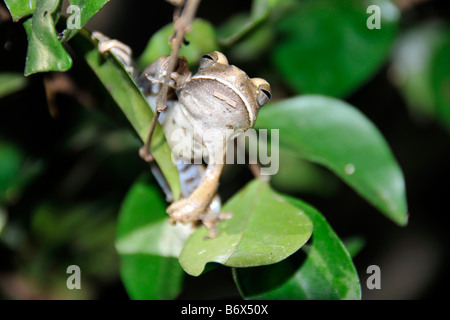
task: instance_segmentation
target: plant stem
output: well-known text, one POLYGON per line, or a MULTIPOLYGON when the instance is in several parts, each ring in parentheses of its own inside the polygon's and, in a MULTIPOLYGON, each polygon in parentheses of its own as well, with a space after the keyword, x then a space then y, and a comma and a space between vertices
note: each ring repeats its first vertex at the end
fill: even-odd
POLYGON ((157 97, 156 101, 157 103, 155 112, 152 121, 148 137, 143 147, 139 151, 140 156, 147 162, 154 161, 150 151, 150 145, 155 127, 161 112, 167 108, 167 96, 169 88, 169 82, 178 62, 178 54, 186 33, 190 31, 191 25, 198 7, 200 0, 186 0, 184 7, 182 10, 181 15, 179 8, 175 10, 174 19, 174 33, 170 40, 172 49, 169 59, 168 67, 162 88, 157 97))

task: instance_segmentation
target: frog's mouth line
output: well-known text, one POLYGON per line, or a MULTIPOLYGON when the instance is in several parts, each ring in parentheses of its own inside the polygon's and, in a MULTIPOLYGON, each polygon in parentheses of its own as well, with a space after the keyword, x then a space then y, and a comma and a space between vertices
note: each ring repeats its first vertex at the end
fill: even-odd
POLYGON ((255 122, 255 117, 253 113, 253 111, 248 101, 244 96, 240 90, 230 82, 216 77, 204 75, 195 75, 191 78, 194 79, 208 79, 217 81, 225 85, 233 90, 241 99, 246 107, 249 119, 250 125, 250 127, 253 127, 255 122))

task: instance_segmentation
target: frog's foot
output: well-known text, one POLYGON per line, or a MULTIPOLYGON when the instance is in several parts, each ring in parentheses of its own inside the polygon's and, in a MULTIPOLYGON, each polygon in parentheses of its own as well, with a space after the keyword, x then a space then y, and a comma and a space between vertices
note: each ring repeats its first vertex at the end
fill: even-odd
POLYGON ((133 73, 134 71, 132 57, 132 51, 130 47, 116 39, 111 39, 100 32, 95 31, 91 33, 91 38, 98 41, 98 51, 103 54, 107 52, 112 52, 121 62, 129 73, 133 73))
POLYGON ((232 218, 232 213, 228 212, 221 212, 218 214, 212 211, 213 210, 208 210, 208 212, 201 217, 201 221, 204 226, 209 230, 209 235, 205 238, 210 238, 208 239, 215 238, 217 235, 217 227, 220 221, 225 220, 232 218))
POLYGON ((189 198, 184 198, 173 203, 166 209, 170 217, 170 222, 173 224, 179 222, 183 224, 201 222, 209 231, 208 238, 215 238, 217 235, 217 226, 220 221, 229 219, 232 217, 232 213, 217 212, 214 207, 206 205, 202 202, 193 201, 189 198))
POLYGON ((186 198, 177 201, 171 204, 166 210, 170 217, 170 222, 174 224, 178 222, 185 224, 198 221, 205 210, 207 203, 206 205, 200 201, 196 201, 190 198, 186 198))

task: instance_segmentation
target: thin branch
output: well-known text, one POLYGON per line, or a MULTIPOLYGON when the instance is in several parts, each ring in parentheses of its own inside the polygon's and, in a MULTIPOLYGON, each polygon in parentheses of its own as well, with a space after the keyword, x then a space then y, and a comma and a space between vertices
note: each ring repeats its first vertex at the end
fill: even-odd
POLYGON ((270 176, 268 175, 261 175, 261 166, 258 164, 251 164, 251 162, 248 166, 254 177, 263 181, 269 182, 270 180, 270 176))
POLYGON ((427 2, 434 1, 432 0, 395 0, 394 2, 396 3, 398 7, 402 12, 407 10, 422 3, 427 2))
POLYGON ((12 18, 9 11, 2 5, 0 5, 0 22, 4 22, 11 21, 12 19, 12 18))
POLYGON ((190 31, 191 25, 196 13, 200 0, 186 0, 186 1, 180 15, 180 7, 175 10, 174 19, 174 33, 170 40, 172 49, 163 85, 157 97, 156 102, 157 103, 156 108, 151 125, 148 138, 143 146, 139 151, 140 156, 145 160, 149 162, 153 160, 150 150, 150 146, 154 130, 160 114, 167 106, 167 96, 169 88, 169 84, 171 75, 174 72, 178 62, 178 54, 186 33, 190 31))

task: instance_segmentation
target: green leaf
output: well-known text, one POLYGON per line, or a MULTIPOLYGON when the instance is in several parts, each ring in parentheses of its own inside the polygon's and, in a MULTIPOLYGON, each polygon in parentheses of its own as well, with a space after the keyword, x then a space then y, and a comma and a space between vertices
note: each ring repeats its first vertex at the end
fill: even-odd
MULTIPOLYGON (((218 50, 218 46, 214 27, 207 21, 198 18, 193 21, 191 30, 185 37, 189 44, 182 46, 178 55, 186 57, 190 65, 197 65, 200 57, 207 53, 218 50)), ((168 56, 171 52, 171 48, 169 45, 169 39, 173 34, 173 24, 169 24, 153 34, 144 51, 138 60, 137 64, 139 68, 143 69, 162 56, 168 56)))
POLYGON ((436 118, 446 125, 450 128, 450 81, 450 64, 448 58, 450 51, 450 27, 441 23, 432 22, 419 25, 404 33, 398 42, 392 60, 392 74, 394 82, 398 87, 401 93, 405 99, 415 119, 422 121, 425 119, 436 118))
POLYGON ((361 290, 358 275, 350 257, 343 244, 324 218, 317 210, 298 199, 287 197, 288 201, 306 213, 312 221, 314 226, 311 245, 305 246, 306 257, 302 262, 297 254, 277 264, 265 267, 233 269, 234 279, 244 299, 310 300, 361 299, 361 290))
POLYGON ((371 14, 365 13, 369 5, 359 0, 306 0, 301 2, 297 9, 292 11, 281 19, 278 27, 281 39, 279 44, 273 48, 273 60, 280 73, 284 76, 291 88, 302 94, 320 94, 341 97, 350 94, 372 76, 385 61, 395 38, 400 14, 397 8, 388 0, 373 1, 369 4, 378 5, 381 11, 380 17, 381 29, 369 29, 366 24, 371 14))
POLYGON ((175 298, 181 290, 184 273, 176 258, 164 257, 141 254, 128 254, 121 256, 121 277, 130 298, 134 300, 166 300, 175 298))
POLYGON ((69 16, 67 20, 67 29, 63 31, 63 36, 61 41, 68 41, 99 11, 109 0, 70 0, 70 4, 78 7, 78 9, 74 7, 70 8, 67 12, 69 16))
POLYGON ((3 72, 5 73, 0 73, 0 98, 21 90, 25 87, 27 83, 27 79, 20 73, 15 73, 3 72))
POLYGON ((214 262, 233 267, 245 267, 271 264, 281 261, 299 249, 309 238, 312 232, 312 226, 311 222, 302 210, 297 209, 270 188, 268 184, 259 180, 251 182, 224 205, 221 211, 233 213, 233 217, 220 223, 218 227, 218 237, 211 239, 205 239, 209 232, 204 228, 198 228, 185 244, 179 259, 181 265, 188 274, 196 276, 200 275, 208 262, 214 262))
POLYGON ((190 230, 185 228, 170 225, 165 209, 166 204, 158 188, 150 184, 144 179, 139 179, 132 187, 127 194, 120 211, 116 240, 116 247, 121 259, 121 275, 125 286, 131 298, 136 299, 170 299, 175 297, 181 289, 182 281, 184 273, 178 262, 177 258, 190 230))
POLYGON ((16 22, 20 19, 27 16, 31 15, 34 11, 36 3, 36 0, 5 0, 5 3, 9 10, 14 21, 16 22))
POLYGON ((28 37, 28 48, 24 75, 27 76, 34 73, 52 71, 65 71, 71 68, 72 64, 72 60, 70 56, 59 41, 55 29, 55 22, 52 15, 59 7, 59 1, 55 0, 36 0, 36 8, 31 19, 28 19, 24 24, 28 37))
MULTIPOLYGON (((121 64, 114 58, 112 54, 102 55, 98 52, 96 44, 89 37, 87 30, 81 30, 73 39, 73 47, 86 61, 106 88, 125 115, 143 142, 147 139, 150 126, 153 115, 152 109, 134 81, 121 64)), ((157 124, 153 137, 151 145, 152 154, 162 172, 170 187, 175 200, 180 196, 180 184, 177 169, 171 158, 171 151, 160 125, 157 124)))
POLYGON ((304 96, 284 100, 265 107, 260 111, 255 128, 279 129, 279 135, 280 147, 286 148, 300 157, 324 166, 336 174, 384 214, 400 225, 406 225, 408 217, 407 210, 404 178, 401 170, 384 138, 378 130, 360 111, 348 104, 336 99, 317 96, 304 96))

